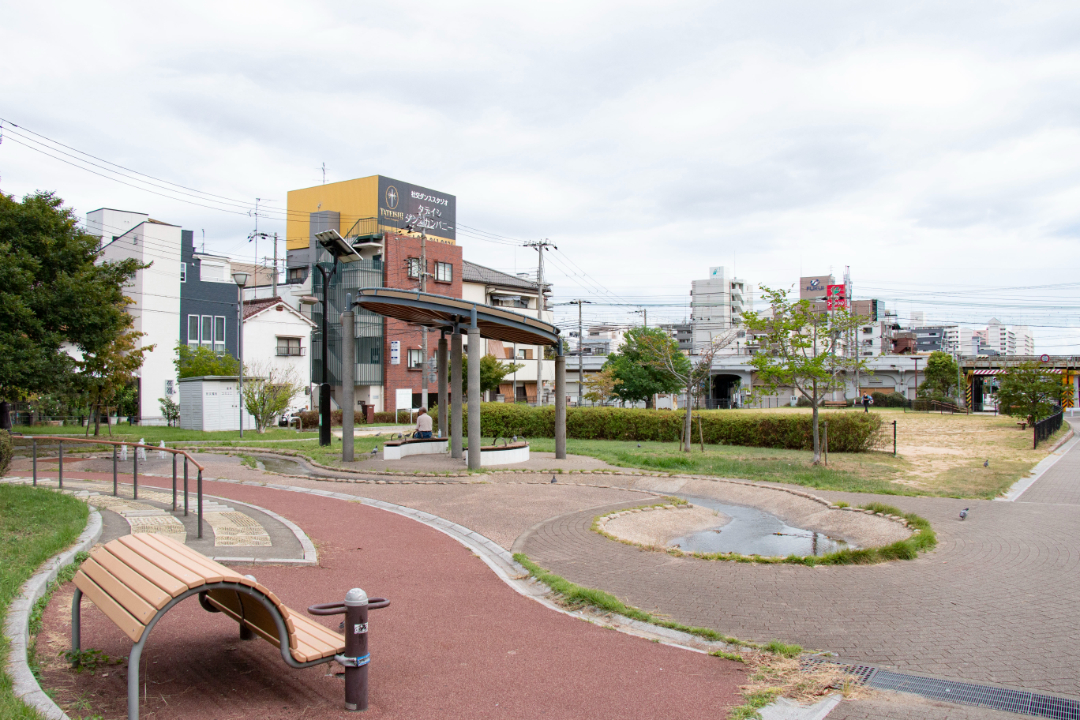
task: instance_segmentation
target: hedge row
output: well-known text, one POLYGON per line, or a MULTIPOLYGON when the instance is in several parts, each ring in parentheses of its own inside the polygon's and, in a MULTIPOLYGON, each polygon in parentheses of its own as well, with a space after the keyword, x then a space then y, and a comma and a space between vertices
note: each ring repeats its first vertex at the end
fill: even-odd
MULTIPOLYGON (((722 411, 695 412, 692 437, 696 443, 700 436, 698 417, 702 418, 705 443, 804 450, 812 449, 812 416, 808 413, 738 413, 722 411)), ((602 408, 567 408, 567 437, 573 439, 676 442, 680 439, 685 411, 602 408)), ((481 418, 481 431, 484 436, 554 438, 555 410, 553 406, 533 407, 522 404, 483 403, 481 418)), ((872 413, 828 412, 818 416, 829 424, 829 450, 835 452, 861 452, 870 449, 881 426, 881 417, 872 413)), ((431 413, 437 424, 438 408, 432 408, 431 413)), ((463 408, 464 423, 467 428, 467 410, 463 408)))
POLYGON ((10 433, 4 430, 0 430, 0 475, 4 474, 11 462, 14 450, 13 443, 10 433))
MULTIPOLYGON (((302 421, 304 428, 318 427, 319 423, 319 411, 304 411, 296 414, 302 421)), ((373 415, 376 424, 396 423, 394 412, 378 412, 373 415)), ((331 412, 332 426, 342 426, 343 411, 339 409, 331 412)), ((354 411, 354 425, 365 425, 366 419, 362 412, 354 411)), ((410 422, 403 410, 401 416, 401 422, 406 423, 410 422)))

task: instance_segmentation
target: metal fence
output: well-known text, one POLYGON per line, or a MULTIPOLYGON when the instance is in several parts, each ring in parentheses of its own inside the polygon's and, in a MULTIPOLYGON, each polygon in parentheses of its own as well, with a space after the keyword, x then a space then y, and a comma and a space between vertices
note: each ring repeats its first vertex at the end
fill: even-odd
POLYGON ((1058 408, 1057 412, 1041 421, 1036 422, 1034 426, 1034 431, 1033 448, 1037 449, 1039 443, 1048 439, 1062 427, 1064 415, 1062 410, 1058 408))

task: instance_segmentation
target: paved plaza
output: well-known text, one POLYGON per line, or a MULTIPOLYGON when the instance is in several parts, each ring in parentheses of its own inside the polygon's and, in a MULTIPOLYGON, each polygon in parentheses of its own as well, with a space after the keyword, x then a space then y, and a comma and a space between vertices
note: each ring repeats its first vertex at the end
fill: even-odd
MULTIPOLYGON (((535 623, 560 637, 560 655, 572 669, 566 682, 581 684, 580 672, 591 678, 579 701, 600 692, 606 703, 622 703, 626 670, 609 679, 621 658, 650 650, 651 644, 565 618, 509 590, 467 552, 438 533, 369 507, 236 483, 262 482, 374 499, 421 510, 459 524, 579 584, 608 591, 630 604, 688 625, 704 626, 751 641, 779 640, 837 654, 840 659, 915 674, 1076 697, 1080 696, 1080 520, 1080 446, 1074 444, 1015 502, 815 492, 826 499, 862 505, 875 499, 928 518, 938 536, 938 548, 914 560, 861 567, 816 567, 712 562, 648 551, 608 540, 589 529, 596 514, 653 501, 657 494, 687 491, 723 500, 725 484, 635 474, 563 474, 495 473, 443 480, 354 476, 329 480, 275 475, 241 465, 239 458, 204 453, 206 492, 220 498, 218 506, 241 512, 266 527, 275 544, 297 556, 297 540, 273 519, 278 516, 301 527, 320 550, 317 568, 263 566, 252 570, 268 587, 294 589, 303 600, 287 599, 295 606, 334 598, 357 573, 368 591, 408 598, 445 584, 448 590, 399 615, 386 613, 386 634, 392 636, 432 611, 434 627, 450 627, 461 620, 444 606, 462 607, 474 634, 450 630, 454 642, 433 641, 439 651, 423 659, 388 649, 387 670, 413 677, 440 672, 453 653, 492 654, 491 641, 476 638, 501 635, 515 655, 539 639, 535 623), (590 657, 606 664, 603 674, 576 667, 590 657), (599 639, 621 637, 608 650, 599 639), (966 521, 958 519, 962 508, 971 508, 966 521), (268 510, 244 509, 240 501, 268 510)), ((878 694, 874 699, 842 703, 828 717, 846 720, 865 718, 1001 718, 1015 715, 927 701, 907 695, 878 694)), ((447 687, 464 684, 521 711, 553 687, 502 693, 499 682, 522 683, 489 657, 473 660, 476 672, 495 675, 475 682, 471 674, 451 674, 447 687)), ((691 703, 666 716, 715 717, 737 683, 734 674, 709 680, 711 669, 664 655, 663 666, 712 685, 712 704, 691 703)), ((326 689, 276 666, 287 687, 309 700, 326 689)), ((105 460, 85 460, 64 474, 100 483, 108 467, 105 460)), ((166 486, 169 466, 139 463, 146 485, 166 486)), ((412 698, 416 693, 383 674, 384 691, 412 698)), ((207 677, 169 664, 179 683, 207 677)), ((530 670, 561 677, 564 671, 541 663, 530 670)), ((464 715, 467 697, 451 693, 460 705, 446 716, 464 715)), ((560 717, 566 706, 556 703, 545 716, 560 717)), ((209 652, 218 640, 198 640, 198 646, 209 652)), ((107 518, 116 533, 124 530, 121 520, 107 518)), ((10 474, 23 474, 25 461, 17 461, 10 474)), ((398 715, 387 694, 386 716, 398 715)), ((163 702, 157 712, 164 718, 171 712, 163 702)))

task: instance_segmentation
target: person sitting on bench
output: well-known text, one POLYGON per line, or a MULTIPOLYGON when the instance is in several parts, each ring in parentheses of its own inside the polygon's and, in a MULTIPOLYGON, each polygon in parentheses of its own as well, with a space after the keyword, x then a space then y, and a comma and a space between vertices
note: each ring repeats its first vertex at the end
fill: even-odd
POLYGON ((413 436, 414 438, 425 439, 429 439, 433 437, 432 431, 433 423, 431 416, 427 414, 427 407, 421 407, 418 412, 417 429, 413 436))

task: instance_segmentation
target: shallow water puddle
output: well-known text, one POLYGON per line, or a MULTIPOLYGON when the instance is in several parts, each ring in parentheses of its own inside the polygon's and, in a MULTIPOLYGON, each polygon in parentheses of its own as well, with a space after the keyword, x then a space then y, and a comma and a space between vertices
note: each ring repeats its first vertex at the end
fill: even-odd
POLYGON ((731 518, 731 522, 716 528, 703 530, 673 539, 668 546, 689 552, 708 553, 734 553, 775 557, 798 556, 821 556, 841 550, 855 548, 842 540, 835 540, 824 534, 790 526, 774 515, 756 508, 726 504, 707 498, 684 496, 690 503, 715 510, 731 518))

